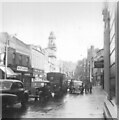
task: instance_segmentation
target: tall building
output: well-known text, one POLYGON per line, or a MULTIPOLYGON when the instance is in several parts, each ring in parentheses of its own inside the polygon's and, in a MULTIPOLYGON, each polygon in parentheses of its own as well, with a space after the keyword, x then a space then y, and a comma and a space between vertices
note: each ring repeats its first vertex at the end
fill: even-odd
POLYGON ((104 115, 108 118, 118 118, 119 120, 119 2, 110 2, 107 0, 108 1, 104 3, 104 8, 102 12, 103 16, 104 28, 104 89, 106 93, 106 97, 107 96, 104 102, 104 115))

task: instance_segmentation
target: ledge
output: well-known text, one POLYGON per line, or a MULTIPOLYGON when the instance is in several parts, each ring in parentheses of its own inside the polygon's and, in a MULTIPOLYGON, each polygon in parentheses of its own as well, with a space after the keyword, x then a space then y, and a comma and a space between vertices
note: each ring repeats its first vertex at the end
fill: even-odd
POLYGON ((104 114, 105 118, 112 118, 112 120, 115 118, 117 118, 117 105, 116 104, 112 104, 112 102, 107 99, 104 101, 104 106, 103 111, 104 109, 104 114))

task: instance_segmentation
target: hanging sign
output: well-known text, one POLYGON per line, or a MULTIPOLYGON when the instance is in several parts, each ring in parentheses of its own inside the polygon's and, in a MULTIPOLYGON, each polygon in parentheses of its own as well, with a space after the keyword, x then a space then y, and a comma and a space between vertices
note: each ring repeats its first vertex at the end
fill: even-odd
POLYGON ((102 61, 94 61, 94 68, 104 68, 104 60, 100 60, 102 61))

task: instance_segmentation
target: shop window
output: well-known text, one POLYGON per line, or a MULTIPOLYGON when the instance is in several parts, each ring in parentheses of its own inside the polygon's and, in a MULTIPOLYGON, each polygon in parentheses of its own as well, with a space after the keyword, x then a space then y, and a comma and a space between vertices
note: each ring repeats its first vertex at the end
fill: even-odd
POLYGON ((13 60, 13 64, 15 64, 15 57, 16 57, 15 53, 12 54, 13 58, 12 56, 13 60))
POLYGON ((26 63, 28 67, 29 65, 29 57, 26 57, 26 63))
POLYGON ((116 73, 115 70, 115 64, 112 64, 110 67, 110 76, 111 78, 115 78, 116 73))
POLYGON ((115 33, 111 40, 110 45, 110 52, 112 52, 115 47, 115 33))
POLYGON ((19 65, 19 55, 20 54, 16 53, 16 64, 19 65))
POLYGON ((113 50, 110 56, 110 65, 114 64, 115 62, 115 50, 113 50))
POLYGON ((26 56, 24 55, 22 55, 22 64, 23 66, 27 66, 26 60, 26 56))
POLYGON ((19 55, 19 65, 22 65, 22 55, 19 55))

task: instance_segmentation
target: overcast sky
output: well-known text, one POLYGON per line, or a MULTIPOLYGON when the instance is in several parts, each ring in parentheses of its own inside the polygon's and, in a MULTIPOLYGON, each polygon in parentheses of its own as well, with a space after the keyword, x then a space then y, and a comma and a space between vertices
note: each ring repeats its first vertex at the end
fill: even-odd
POLYGON ((43 48, 47 47, 48 43, 48 38, 51 31, 53 31, 56 38, 57 54, 58 58, 63 60, 76 62, 77 60, 81 59, 86 56, 87 52, 87 47, 89 49, 90 45, 94 45, 96 49, 97 48, 102 48, 103 46, 103 18, 102 13, 103 3, 99 2, 43 2, 22 2, 24 3, 13 2, 7 3, 9 2, 4 2, 2 5, 2 27, 4 32, 8 32, 10 34, 17 34, 17 37, 24 42, 30 44, 39 45, 43 48))

